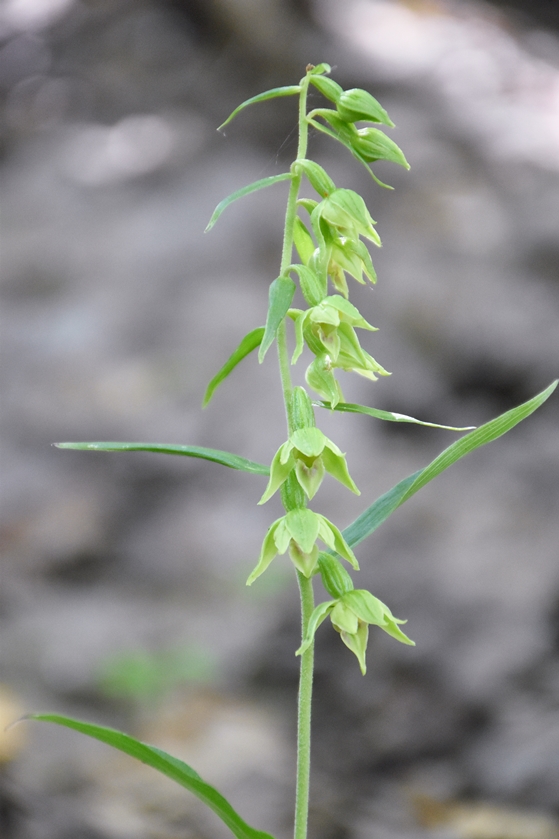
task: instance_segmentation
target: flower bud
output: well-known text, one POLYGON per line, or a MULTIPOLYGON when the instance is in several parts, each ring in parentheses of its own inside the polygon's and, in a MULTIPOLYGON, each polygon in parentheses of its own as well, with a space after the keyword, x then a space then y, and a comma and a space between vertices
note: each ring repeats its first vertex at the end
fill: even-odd
POLYGON ((309 427, 315 427, 316 423, 313 409, 311 401, 307 393, 303 387, 297 386, 293 388, 290 404, 290 413, 292 425, 294 430, 303 429, 309 427))
POLYGON ((367 121, 382 123, 390 127, 395 127, 387 113, 377 100, 370 94, 366 91, 361 89, 351 89, 343 92, 338 99, 336 103, 338 112, 343 120, 348 122, 367 121))
POLYGON ((318 558, 318 569, 321 575, 323 585, 328 593, 335 598, 339 598, 349 591, 353 589, 353 583, 349 574, 339 560, 335 557, 327 553, 321 552, 318 558))
POLYGON ((322 167, 314 161, 307 159, 298 159, 291 165, 291 171, 296 175, 302 170, 312 186, 319 195, 325 197, 336 189, 334 182, 322 167))

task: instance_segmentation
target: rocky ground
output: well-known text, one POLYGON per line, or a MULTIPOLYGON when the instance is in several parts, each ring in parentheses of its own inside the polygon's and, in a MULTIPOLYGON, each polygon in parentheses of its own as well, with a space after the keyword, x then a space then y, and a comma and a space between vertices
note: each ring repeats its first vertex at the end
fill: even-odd
MULTIPOLYGON (((298 603, 289 568, 279 560, 249 591, 244 584, 279 502, 256 508, 264 480, 201 461, 146 454, 106 455, 55 450, 52 441, 102 439, 183 442, 229 450, 267 463, 285 435, 273 352, 261 367, 249 357, 201 412, 205 385, 245 333, 264 321, 269 283, 277 275, 282 227, 282 184, 240 201, 208 235, 202 232, 218 200, 251 180, 285 171, 294 154, 292 101, 261 105, 218 136, 214 128, 239 101, 267 87, 295 82, 307 61, 329 60, 341 85, 366 87, 379 97, 398 126, 394 136, 413 166, 409 173, 378 165, 394 193, 370 184, 350 156, 315 136, 312 149, 337 183, 363 192, 379 226, 384 248, 374 255, 379 281, 374 290, 357 288, 351 298, 379 329, 366 345, 393 376, 373 384, 344 378, 345 399, 442 423, 476 425, 532 396, 558 375, 559 43, 552 33, 524 27, 482 5, 319 1, 305 5, 203 3, 54 2, 5 5, 0 70, 5 92, 1 172, 3 187, 3 462, 0 716, 8 722, 33 710, 54 710, 120 727, 185 759, 228 794, 247 820, 283 839, 290 834, 298 603)), ((322 839, 550 839, 559 835, 559 714, 558 397, 507 436, 467 458, 412 499, 360 548, 361 581, 408 622, 415 649, 371 632, 367 677, 361 677, 354 658, 326 624, 318 633, 312 836, 322 839)), ((229 834, 177 787, 96 743, 45 725, 27 723, 9 730, 0 749, 0 827, 7 839, 215 839, 229 834)), ((455 435, 350 416, 323 416, 321 425, 346 453, 361 499, 324 483, 319 510, 346 527, 374 498, 433 458, 455 435)))

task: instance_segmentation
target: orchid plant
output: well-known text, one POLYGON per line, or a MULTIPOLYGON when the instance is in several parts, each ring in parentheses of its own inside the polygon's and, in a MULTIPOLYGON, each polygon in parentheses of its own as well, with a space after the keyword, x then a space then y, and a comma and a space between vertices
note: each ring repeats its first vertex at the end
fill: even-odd
MULTIPOLYGON (((366 241, 378 248, 382 243, 363 199, 356 191, 336 185, 326 171, 307 156, 309 128, 343 145, 381 188, 385 187, 370 166, 382 159, 409 169, 405 155, 384 130, 395 127, 388 114, 374 97, 362 89, 345 90, 328 76, 332 70, 327 64, 309 65, 299 84, 268 90, 242 103, 219 128, 223 128, 247 106, 290 95, 298 100, 298 151, 289 171, 256 181, 225 198, 215 210, 206 229, 211 229, 224 210, 235 201, 258 190, 284 182, 289 184, 280 269, 270 286, 266 323, 247 334, 208 386, 203 405, 207 405, 222 382, 247 355, 257 349, 260 362, 275 342, 287 421, 286 440, 280 444, 269 467, 230 453, 196 446, 134 443, 60 443, 61 448, 95 451, 148 451, 200 458, 269 478, 259 503, 264 504, 278 491, 286 513, 270 525, 247 585, 255 583, 278 554, 288 556, 299 584, 302 616, 301 644, 295 653, 300 659, 294 839, 306 839, 308 828, 314 635, 327 617, 365 675, 369 626, 377 627, 402 644, 415 644, 401 628, 405 621, 393 615, 390 608, 369 591, 355 587, 351 573, 360 570, 354 549, 411 496, 461 457, 505 433, 539 407, 555 389, 557 382, 525 403, 476 429, 444 426, 345 401, 338 373, 353 372, 371 381, 390 374, 361 345, 357 330, 376 331, 349 299, 349 278, 363 285, 378 281, 366 241), (429 425, 464 434, 425 467, 405 478, 371 505, 345 530, 310 507, 327 473, 352 493, 360 493, 349 472, 344 452, 316 426, 315 409, 359 413, 384 421, 429 425), (311 358, 304 376, 309 389, 292 385, 290 368, 307 348, 311 358), (308 90, 320 92, 327 106, 308 109, 308 90), (315 606, 314 579, 320 581, 326 598, 315 606), (317 193, 314 199, 299 197, 304 180, 317 193), (287 333, 291 322, 296 350, 289 359, 287 333), (305 308, 292 306, 297 287, 305 308)), ((272 839, 270 834, 249 826, 217 790, 203 780, 190 766, 155 747, 117 731, 54 714, 41 714, 31 717, 73 728, 135 757, 178 782, 212 808, 238 839, 272 839)))

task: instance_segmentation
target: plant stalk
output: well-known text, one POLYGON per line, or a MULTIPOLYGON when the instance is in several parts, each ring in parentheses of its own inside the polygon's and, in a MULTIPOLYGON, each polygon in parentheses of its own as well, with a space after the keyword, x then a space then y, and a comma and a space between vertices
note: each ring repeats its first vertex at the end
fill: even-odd
MULTIPOLYGON (((314 642, 301 657, 298 705, 296 794, 294 828, 294 839, 306 839, 307 835, 309 802, 311 737, 311 713, 314 658, 314 642)), ((291 264, 294 238, 294 228, 297 211, 297 202, 302 179, 302 174, 292 176, 286 211, 280 276, 286 275, 291 264)), ((286 330, 286 318, 277 332, 278 354, 283 392, 286 410, 289 435, 296 429, 291 414, 291 396, 292 388, 286 330)), ((302 639, 306 637, 309 621, 314 608, 314 594, 311 580, 298 571, 297 574, 301 600, 302 639)), ((301 82, 301 90, 299 104, 299 134, 297 154, 297 160, 306 158, 308 138, 308 124, 306 120, 306 104, 309 81, 308 74, 301 82)))
MULTIPOLYGON (((311 725, 311 713, 314 661, 314 642, 301 656, 300 676, 298 702, 297 772, 294 835, 294 839, 307 839, 310 779, 311 725)), ((301 613, 302 639, 306 637, 309 620, 314 608, 314 597, 312 580, 306 577, 299 571, 297 572, 301 601, 301 613)))
MULTIPOLYGON (((280 276, 284 276, 292 262, 292 257, 294 234, 294 227, 297 210, 297 201, 302 179, 302 174, 292 176, 286 210, 281 264, 280 269, 280 276)), ((292 385, 287 345, 286 324, 285 318, 277 333, 278 356, 283 393, 286 410, 288 429, 290 434, 295 430, 290 413, 290 408, 292 385)), ((306 102, 309 82, 308 75, 301 81, 301 90, 299 102, 298 140, 297 159, 304 159, 307 153, 308 135, 308 124, 306 120, 306 102)))

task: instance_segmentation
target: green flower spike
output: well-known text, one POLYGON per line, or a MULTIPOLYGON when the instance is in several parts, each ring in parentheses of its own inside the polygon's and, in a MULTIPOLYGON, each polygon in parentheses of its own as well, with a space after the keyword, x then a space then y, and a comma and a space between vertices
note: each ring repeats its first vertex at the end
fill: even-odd
POLYGON ((388 607, 368 591, 351 589, 335 600, 319 604, 313 612, 309 621, 307 635, 303 643, 296 653, 298 655, 304 653, 312 643, 317 629, 329 614, 333 627, 340 633, 343 643, 357 656, 362 674, 366 674, 366 665, 365 656, 368 638, 368 625, 376 625, 400 642, 408 645, 415 646, 414 642, 403 633, 399 627, 407 621, 395 618, 388 607))
POLYGON ((317 539, 321 539, 331 550, 335 551, 350 563, 355 570, 360 570, 357 561, 351 549, 344 539, 339 529, 323 516, 304 508, 298 508, 290 511, 271 525, 264 539, 258 563, 247 580, 247 585, 251 585, 266 569, 278 553, 283 554, 289 549, 290 557, 300 572, 310 578, 316 570, 319 553, 316 544, 317 539))
POLYGON ((286 443, 281 446, 274 457, 270 469, 270 477, 268 485, 258 504, 262 504, 269 500, 294 469, 299 483, 310 500, 315 495, 322 481, 326 471, 358 496, 359 491, 349 474, 345 456, 337 446, 316 427, 307 427, 295 431, 286 443))

